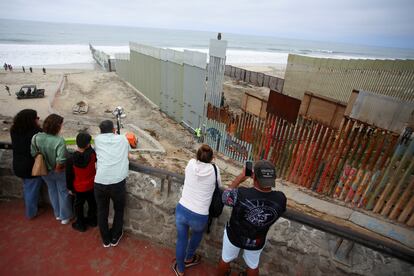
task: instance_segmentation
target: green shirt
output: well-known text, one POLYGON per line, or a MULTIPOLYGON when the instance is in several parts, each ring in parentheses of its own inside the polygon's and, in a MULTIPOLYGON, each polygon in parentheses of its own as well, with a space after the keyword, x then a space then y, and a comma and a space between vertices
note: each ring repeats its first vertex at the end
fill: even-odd
POLYGON ((65 164, 66 160, 66 147, 64 138, 57 136, 44 133, 39 133, 34 135, 32 139, 31 148, 31 153, 33 157, 38 153, 37 147, 44 157, 48 171, 54 170, 57 164, 65 164))

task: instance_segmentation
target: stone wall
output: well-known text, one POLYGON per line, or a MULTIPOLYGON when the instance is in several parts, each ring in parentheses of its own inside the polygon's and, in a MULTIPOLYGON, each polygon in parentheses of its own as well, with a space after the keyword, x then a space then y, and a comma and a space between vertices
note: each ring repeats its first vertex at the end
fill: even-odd
MULTIPOLYGON (((343 264, 335 260, 331 253, 337 242, 338 238, 332 235, 310 228, 298 223, 281 218, 269 231, 267 244, 261 258, 261 275, 410 275, 414 275, 414 266, 392 257, 389 257, 357 244, 353 245, 347 264, 343 264)), ((171 247, 175 247, 176 235, 174 211, 183 187, 179 184, 173 183, 169 193, 166 184, 161 192, 161 180, 151 176, 131 171, 127 183, 127 206, 125 216, 125 227, 128 232, 146 237, 150 240, 171 247)), ((224 226, 230 214, 231 209, 226 207, 221 217, 212 224, 212 231, 209 235, 205 235, 201 244, 199 250, 204 257, 215 263, 219 260, 221 252, 221 244, 224 226)), ((5 175, 10 169, 10 154, 4 152, 3 158, 0 157, 0 197, 22 197, 21 180, 13 176, 5 175)), ((243 260, 234 265, 240 267, 244 267, 243 260)))

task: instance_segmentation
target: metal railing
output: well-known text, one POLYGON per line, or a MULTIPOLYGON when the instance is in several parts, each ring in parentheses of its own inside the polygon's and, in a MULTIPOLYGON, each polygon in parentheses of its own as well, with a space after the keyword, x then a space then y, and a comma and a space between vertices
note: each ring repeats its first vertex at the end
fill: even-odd
MULTIPOLYGON (((330 222, 317 217, 306 214, 289 208, 282 216, 284 218, 313 228, 339 237, 359 244, 366 247, 410 263, 414 265, 414 250, 400 244, 375 237, 355 230, 349 227, 330 222)), ((169 195, 172 183, 174 182, 183 185, 184 181, 184 175, 179 174, 162 169, 148 166, 135 162, 130 162, 129 170, 153 176, 162 179, 161 189, 163 191, 165 182, 167 182, 169 195)), ((5 142, 0 142, 0 149, 12 149, 11 143, 5 142)), ((12 170, 2 169, 0 172, 0 176, 10 174, 12 174, 12 170)))

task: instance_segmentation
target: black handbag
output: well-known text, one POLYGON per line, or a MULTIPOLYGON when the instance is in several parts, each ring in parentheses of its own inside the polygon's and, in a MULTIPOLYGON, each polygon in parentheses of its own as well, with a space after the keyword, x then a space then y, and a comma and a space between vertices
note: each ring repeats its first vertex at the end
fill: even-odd
POLYGON ((212 164, 214 168, 216 181, 215 179, 215 189, 213 193, 212 200, 209 209, 209 216, 207 228, 207 233, 210 233, 210 227, 212 223, 212 219, 215 218, 219 217, 222 213, 224 206, 222 199, 223 190, 219 187, 218 183, 217 170, 215 164, 212 164))

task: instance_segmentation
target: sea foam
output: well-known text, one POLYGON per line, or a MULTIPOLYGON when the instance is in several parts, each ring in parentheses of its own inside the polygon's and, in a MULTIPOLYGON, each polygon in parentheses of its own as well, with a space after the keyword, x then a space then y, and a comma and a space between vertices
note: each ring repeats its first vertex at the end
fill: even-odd
MULTIPOLYGON (((94 61, 91 55, 88 45, 73 44, 65 45, 45 45, 23 44, 0 44, 0 61, 2 65, 5 62, 11 64, 16 68, 22 66, 32 66, 64 64, 72 64, 93 63, 94 61)), ((230 48, 227 51, 226 63, 235 65, 240 64, 278 64, 283 65, 287 64, 288 53, 281 52, 261 51, 234 49, 230 48)), ((129 52, 129 46, 126 45, 122 46, 93 46, 103 51, 112 56, 116 53, 125 53, 129 52)), ((347 55, 341 55, 329 53, 310 54, 310 56, 346 59, 355 57, 347 55)), ((171 48, 180 51, 184 49, 208 53, 208 48, 171 48)))

